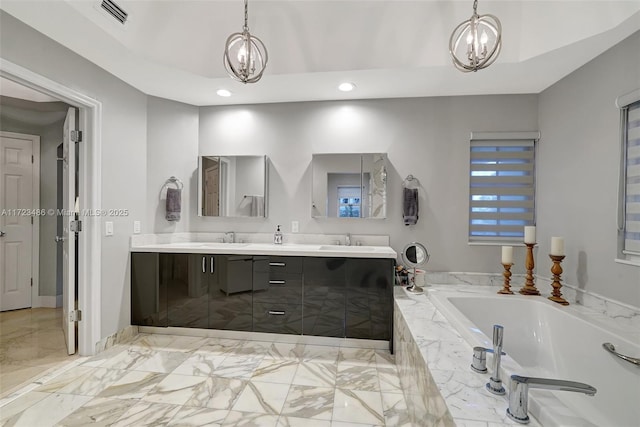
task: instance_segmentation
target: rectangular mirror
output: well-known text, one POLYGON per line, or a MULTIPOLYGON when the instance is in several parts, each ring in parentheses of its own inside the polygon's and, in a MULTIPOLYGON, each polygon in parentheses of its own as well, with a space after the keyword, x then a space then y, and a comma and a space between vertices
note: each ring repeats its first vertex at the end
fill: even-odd
POLYGON ((198 172, 198 216, 226 217, 267 217, 268 160, 266 156, 200 156, 198 172))
POLYGON ((387 157, 386 153, 347 153, 343 154, 312 154, 312 217, 349 218, 373 218, 382 219, 386 218, 386 183, 387 157))

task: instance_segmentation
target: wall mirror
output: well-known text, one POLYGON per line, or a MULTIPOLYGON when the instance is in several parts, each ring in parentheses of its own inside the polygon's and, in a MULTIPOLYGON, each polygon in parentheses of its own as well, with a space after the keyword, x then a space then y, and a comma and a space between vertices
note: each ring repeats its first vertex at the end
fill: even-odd
POLYGON ((386 153, 345 153, 341 154, 312 154, 312 217, 349 218, 363 218, 382 219, 386 218, 386 197, 387 157, 386 153))
POLYGON ((226 217, 267 217, 268 158, 263 156, 239 155, 241 156, 200 156, 198 171, 198 216, 226 217))

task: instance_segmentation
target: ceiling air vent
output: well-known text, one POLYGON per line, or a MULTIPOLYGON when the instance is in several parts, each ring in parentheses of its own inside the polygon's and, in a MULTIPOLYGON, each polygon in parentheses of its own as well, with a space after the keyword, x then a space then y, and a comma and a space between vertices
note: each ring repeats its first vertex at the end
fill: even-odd
POLYGON ((110 0, 102 0, 101 7, 105 10, 118 21, 123 24, 126 22, 128 15, 123 9, 114 2, 110 0))

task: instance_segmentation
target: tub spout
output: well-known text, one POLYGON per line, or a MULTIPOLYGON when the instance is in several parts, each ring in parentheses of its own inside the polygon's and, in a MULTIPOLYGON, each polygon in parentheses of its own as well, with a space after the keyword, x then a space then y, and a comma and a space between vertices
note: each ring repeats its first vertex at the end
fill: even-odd
POLYGON ((528 392, 529 388, 537 388, 551 390, 578 392, 592 396, 596 394, 597 389, 587 384, 571 381, 552 379, 528 377, 516 375, 512 375, 511 380, 509 400, 509 407, 507 410, 508 417, 514 421, 523 424, 527 424, 530 419, 528 415, 528 392))
POLYGON ((506 393, 505 389, 502 384, 500 376, 500 369, 502 352, 504 328, 500 325, 494 325, 493 330, 493 372, 488 383, 486 385, 487 390, 493 394, 502 395, 506 393))

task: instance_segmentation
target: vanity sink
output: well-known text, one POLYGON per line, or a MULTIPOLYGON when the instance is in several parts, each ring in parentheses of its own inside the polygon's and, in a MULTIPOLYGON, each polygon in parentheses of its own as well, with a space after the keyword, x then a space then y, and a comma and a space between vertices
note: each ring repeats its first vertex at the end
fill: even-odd
POLYGON ((376 250, 374 246, 356 246, 334 245, 324 245, 320 246, 319 250, 324 251, 329 251, 350 252, 372 252, 376 250))

